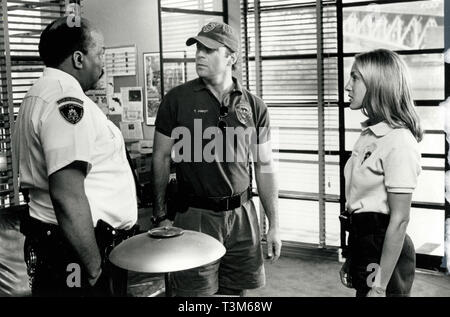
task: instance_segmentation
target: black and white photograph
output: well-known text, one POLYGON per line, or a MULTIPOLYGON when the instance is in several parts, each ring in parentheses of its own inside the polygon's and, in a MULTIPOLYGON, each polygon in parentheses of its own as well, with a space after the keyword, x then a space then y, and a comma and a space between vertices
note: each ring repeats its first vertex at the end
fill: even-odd
POLYGON ((26 0, 2 0, 0 27, 0 298, 56 297, 61 298, 119 297, 152 300, 171 298, 164 312, 208 314, 234 312, 281 313, 283 306, 296 309, 313 298, 344 300, 352 308, 358 297, 450 298, 450 0, 26 0))

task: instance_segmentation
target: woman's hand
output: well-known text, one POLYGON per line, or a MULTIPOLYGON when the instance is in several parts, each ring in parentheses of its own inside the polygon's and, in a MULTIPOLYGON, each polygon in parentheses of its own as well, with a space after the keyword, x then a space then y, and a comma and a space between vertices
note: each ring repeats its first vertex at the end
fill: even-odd
POLYGON ((349 273, 350 265, 351 260, 347 258, 341 269, 339 273, 340 274, 340 278, 343 285, 349 288, 353 288, 351 280, 351 277, 349 273))

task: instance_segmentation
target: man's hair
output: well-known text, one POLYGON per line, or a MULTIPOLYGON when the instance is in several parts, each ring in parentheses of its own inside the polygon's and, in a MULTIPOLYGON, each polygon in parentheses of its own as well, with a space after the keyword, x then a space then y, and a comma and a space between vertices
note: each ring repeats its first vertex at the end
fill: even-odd
POLYGON ((423 136, 423 131, 420 125, 420 119, 415 109, 412 95, 410 87, 409 73, 406 65, 397 53, 384 49, 379 49, 368 52, 362 53, 355 56, 355 67, 360 73, 367 90, 362 103, 362 112, 372 120, 376 122, 385 121, 393 127, 403 127, 409 129, 416 139, 420 142, 423 136))
POLYGON ((41 33, 39 45, 39 54, 46 67, 56 67, 60 66, 62 62, 76 51, 80 51, 86 55, 89 47, 92 43, 92 39, 90 33, 92 29, 91 25, 88 20, 81 18, 80 25, 78 26, 70 26, 67 22, 67 17, 61 17, 50 23, 41 33))

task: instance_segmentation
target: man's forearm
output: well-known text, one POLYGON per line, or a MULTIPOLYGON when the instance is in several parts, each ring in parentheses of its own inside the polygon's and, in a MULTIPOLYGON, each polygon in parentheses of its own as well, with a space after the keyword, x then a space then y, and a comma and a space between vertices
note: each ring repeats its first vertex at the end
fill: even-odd
POLYGON ((278 229, 279 225, 278 210, 278 184, 276 174, 273 172, 261 172, 261 167, 257 166, 255 168, 256 180, 258 191, 259 197, 264 209, 266 215, 269 221, 269 229, 273 228, 278 229))
POLYGON ((101 265, 101 256, 96 241, 90 208, 86 195, 71 195, 68 197, 64 197, 64 199, 53 197, 52 200, 58 223, 63 233, 67 239, 74 248, 80 258, 82 264, 86 269, 88 273, 91 277, 95 277, 99 273, 101 265))
POLYGON ((155 155, 152 162, 153 178, 152 184, 153 184, 154 203, 153 214, 156 216, 161 213, 165 211, 165 202, 166 190, 169 178, 170 172, 170 156, 162 155, 155 155))

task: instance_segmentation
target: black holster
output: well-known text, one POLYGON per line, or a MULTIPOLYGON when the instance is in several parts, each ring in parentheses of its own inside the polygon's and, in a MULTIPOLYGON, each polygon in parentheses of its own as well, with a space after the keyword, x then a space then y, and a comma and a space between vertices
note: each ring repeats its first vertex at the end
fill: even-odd
POLYGON ((351 230, 351 214, 347 212, 349 211, 344 211, 343 213, 339 215, 339 219, 341 223, 341 228, 345 231, 350 232, 351 230))
POLYGON ((181 189, 181 187, 178 183, 176 179, 172 179, 167 186, 166 192, 167 210, 168 219, 173 221, 175 219, 176 213, 183 213, 187 211, 188 207, 187 201, 181 189))
POLYGON ((346 210, 338 216, 341 224, 341 230, 344 232, 341 232, 341 242, 342 256, 345 258, 349 258, 351 257, 349 245, 350 241, 347 243, 346 239, 346 235, 345 231, 349 233, 349 240, 352 238, 350 233, 352 229, 352 221, 351 214, 346 210))
POLYGON ((100 219, 97 223, 95 229, 95 233, 97 244, 99 248, 102 259, 102 263, 105 264, 109 255, 113 248, 119 244, 123 241, 139 233, 139 225, 135 225, 130 229, 126 230, 122 229, 116 229, 106 222, 100 219))

